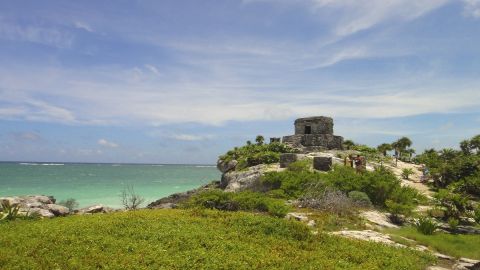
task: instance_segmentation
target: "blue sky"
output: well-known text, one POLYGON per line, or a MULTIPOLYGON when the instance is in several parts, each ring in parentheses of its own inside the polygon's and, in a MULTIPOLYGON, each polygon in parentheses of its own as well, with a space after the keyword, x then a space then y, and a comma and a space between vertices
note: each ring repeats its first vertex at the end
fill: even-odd
POLYGON ((480 0, 270 0, 178 1, 0 1, 0 160, 99 162, 213 163, 221 153, 260 134, 279 137, 293 133, 293 120, 300 116, 326 115, 334 118, 336 134, 373 146, 408 135, 418 152, 426 148, 456 147, 459 141, 480 133, 480 0))

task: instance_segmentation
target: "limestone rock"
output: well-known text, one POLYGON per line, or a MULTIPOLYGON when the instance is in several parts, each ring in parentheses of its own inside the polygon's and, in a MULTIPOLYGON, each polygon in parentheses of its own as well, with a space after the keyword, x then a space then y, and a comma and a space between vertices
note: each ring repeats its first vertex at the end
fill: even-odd
POLYGON ((287 219, 293 219, 299 221, 306 222, 308 221, 308 217, 305 214, 292 212, 291 213, 287 213, 285 217, 287 219))
POLYGON ((54 214, 56 216, 64 216, 68 215, 70 211, 69 210, 67 207, 55 204, 46 204, 45 206, 47 210, 48 210, 54 214))
POLYGON ((253 166, 241 171, 231 171, 226 173, 222 175, 220 186, 227 192, 236 192, 246 190, 258 190, 262 188, 260 181, 261 176, 268 171, 272 171, 279 170, 279 164, 271 164, 269 165, 261 164, 259 165, 253 166))
POLYGON ((361 217, 378 226, 388 228, 398 228, 398 226, 394 224, 391 223, 387 214, 383 213, 373 210, 370 211, 366 211, 361 213, 360 214, 361 217))
POLYGON ((102 213, 108 213, 113 211, 113 209, 100 204, 96 205, 94 205, 80 209, 76 212, 79 214, 85 214, 102 213))
POLYGON ((350 230, 345 230, 343 231, 333 232, 330 234, 356 239, 382 243, 389 245, 401 247, 407 247, 405 246, 397 243, 391 240, 389 235, 388 237, 388 235, 377 232, 370 230, 357 231, 353 230, 349 231, 350 230))
POLYGON ((218 160, 217 163, 217 169, 223 173, 225 173, 229 171, 234 170, 239 161, 235 160, 232 160, 227 162, 220 160, 218 160))
POLYGON ((56 216, 53 213, 46 209, 36 208, 32 208, 28 210, 28 215, 37 214, 41 217, 46 218, 52 218, 56 216))
POLYGON ((211 189, 218 188, 220 184, 218 181, 214 181, 197 189, 186 191, 187 192, 176 193, 160 199, 153 202, 148 205, 147 208, 154 209, 165 209, 176 208, 178 204, 187 200, 193 195, 203 191, 211 189))
POLYGON ((324 171, 328 171, 331 169, 332 165, 332 158, 330 157, 322 157, 318 156, 313 158, 313 168, 317 170, 324 171))
POLYGON ((291 153, 283 153, 281 154, 280 155, 280 168, 285 168, 292 163, 296 161, 301 160, 305 158, 305 155, 301 154, 291 153))

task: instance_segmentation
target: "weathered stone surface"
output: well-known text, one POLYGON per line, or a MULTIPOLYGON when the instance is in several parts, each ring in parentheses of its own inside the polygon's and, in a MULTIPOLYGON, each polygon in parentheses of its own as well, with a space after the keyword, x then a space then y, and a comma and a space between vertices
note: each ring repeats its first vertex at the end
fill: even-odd
POLYGON ((317 170, 324 171, 328 171, 331 169, 332 165, 332 158, 330 157, 314 157, 313 160, 313 168, 317 170))
POLYGON ((292 213, 287 213, 285 217, 287 219, 293 219, 298 221, 307 222, 309 220, 307 216, 305 214, 301 213, 291 212, 292 213))
POLYGON ((37 214, 43 217, 49 218, 58 215, 64 215, 68 214, 68 208, 58 205, 54 204, 56 200, 52 196, 36 195, 29 195, 25 196, 18 196, 4 197, 0 198, 0 202, 8 201, 10 205, 19 207, 19 215, 26 215, 37 214))
POLYGON ((321 116, 312 117, 302 118, 296 119, 294 123, 295 127, 295 135, 302 134, 300 135, 307 134, 333 134, 333 119, 330 117, 321 116))
POLYGON ((296 161, 301 160, 305 158, 305 155, 301 154, 291 153, 284 153, 280 154, 280 168, 284 168, 288 167, 288 165, 296 161))
POLYGON ((220 183, 217 181, 215 181, 196 189, 180 193, 176 193, 160 199, 153 202, 148 205, 147 208, 154 209, 163 209, 176 208, 178 204, 187 200, 192 196, 197 193, 203 191, 211 189, 218 188, 220 183))
POLYGON ((36 208, 32 208, 28 210, 28 214, 30 215, 34 214, 38 214, 40 216, 44 218, 51 218, 55 216, 53 213, 46 209, 36 208))
POLYGON ((112 212, 115 210, 113 209, 100 204, 97 205, 94 205, 77 210, 77 213, 80 214, 86 214, 103 213, 107 213, 112 212))
POLYGON ((220 160, 218 160, 217 163, 217 169, 223 173, 225 173, 231 170, 234 170, 236 166, 238 163, 238 161, 234 160, 229 161, 227 162, 220 160))
POLYGON ((268 171, 274 171, 279 169, 279 165, 275 164, 265 165, 264 163, 259 165, 253 166, 241 171, 231 171, 226 173, 222 175, 221 183, 220 186, 227 192, 236 192, 246 190, 252 190, 254 191, 262 189, 262 186, 260 182, 260 179, 263 174, 268 171))
POLYGON ((398 228, 398 226, 394 224, 391 223, 387 214, 373 210, 371 211, 365 211, 360 213, 360 216, 370 222, 378 226, 388 228, 398 228))
POLYGON ((357 239, 375 242, 383 243, 389 245, 403 247, 407 247, 405 246, 397 243, 391 240, 389 235, 384 234, 370 230, 366 230, 360 231, 351 230, 351 231, 346 230, 344 231, 333 232, 330 234, 342 236, 349 238, 357 239))
POLYGON ((300 118, 295 121, 295 134, 293 135, 283 137, 282 142, 303 152, 308 152, 343 148, 343 137, 333 135, 333 119, 329 117, 320 116, 318 117, 300 118))
POLYGON ((59 205, 53 204, 47 204, 46 203, 45 208, 51 212, 56 216, 64 216, 68 215, 70 211, 69 210, 67 207, 59 205))

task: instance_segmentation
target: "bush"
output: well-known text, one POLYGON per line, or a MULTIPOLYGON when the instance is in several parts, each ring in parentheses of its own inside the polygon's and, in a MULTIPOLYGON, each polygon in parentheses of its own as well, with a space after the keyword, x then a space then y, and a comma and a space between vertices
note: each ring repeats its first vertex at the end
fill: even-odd
POLYGON ((437 199, 437 205, 441 207, 445 208, 445 218, 450 218, 452 217, 458 219, 464 214, 468 207, 468 197, 460 194, 457 194, 445 189, 442 189, 437 193, 433 196, 437 199))
POLYGON ((249 167, 261 164, 269 164, 279 162, 280 153, 286 153, 293 152, 295 150, 286 145, 278 142, 267 144, 251 144, 251 143, 241 147, 236 147, 218 158, 225 162, 237 159, 238 163, 235 169, 240 170, 249 167))
POLYGON ((404 168, 401 173, 402 178, 403 178, 408 180, 410 175, 414 174, 414 171, 410 168, 404 168))
POLYGON ((437 223, 432 219, 430 218, 425 217, 421 217, 416 223, 415 226, 418 232, 419 232, 425 235, 432 235, 438 227, 437 223))
POLYGON ((77 201, 73 198, 68 198, 70 199, 60 201, 58 204, 66 207, 71 211, 72 211, 78 207, 79 205, 77 201))
MULTIPOLYGON (((317 172, 309 171, 294 171, 286 170, 282 172, 267 172, 262 176, 261 181, 262 185, 268 190, 280 190, 288 198, 297 198, 303 195, 312 183, 316 183, 321 182, 321 174, 317 172)), ((301 167, 299 166, 294 168, 301 167)))
POLYGON ((449 228, 454 231, 456 231, 457 228, 459 224, 459 220, 455 218, 452 217, 448 219, 449 228))
POLYGON ((480 197, 480 174, 477 173, 476 175, 470 176, 452 185, 452 188, 457 192, 459 192, 469 194, 480 197))
POLYGON ((366 193, 358 191, 352 191, 348 193, 348 196, 356 206, 368 208, 372 206, 370 199, 366 193))
POLYGON ((15 220, 19 215, 18 213, 20 208, 19 205, 13 205, 9 203, 11 202, 7 200, 3 200, 1 204, 2 208, 2 212, 0 218, 0 220, 15 220))
POLYGON ((320 210, 332 213, 339 215, 344 215, 351 214, 355 209, 354 204, 352 200, 346 196, 346 194, 338 190, 326 189, 320 196, 316 196, 308 195, 300 199, 301 206, 320 210))
POLYGON ((185 208, 196 208, 196 207, 221 210, 226 211, 236 211, 240 210, 247 211, 265 212, 276 217, 284 217, 290 209, 283 200, 271 198, 264 194, 260 193, 247 191, 235 193, 225 192, 218 189, 210 190, 199 193, 191 197, 187 202, 181 206, 185 208))

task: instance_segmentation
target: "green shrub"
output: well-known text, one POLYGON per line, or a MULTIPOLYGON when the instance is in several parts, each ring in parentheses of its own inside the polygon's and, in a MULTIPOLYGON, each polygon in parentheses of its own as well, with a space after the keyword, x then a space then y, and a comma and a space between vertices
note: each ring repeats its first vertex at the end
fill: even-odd
POLYGON ((468 197, 461 194, 457 194, 445 189, 441 189, 439 192, 434 195, 437 201, 437 205, 441 207, 445 208, 445 218, 449 219, 448 218, 452 217, 458 219, 464 214, 467 209, 468 205, 468 197))
POLYGON ((370 199, 366 193, 358 191, 352 191, 348 193, 348 197, 352 200, 354 204, 360 207, 364 207, 368 208, 372 206, 370 199))
POLYGON ((414 171, 410 168, 404 168, 401 173, 402 178, 403 178, 408 180, 410 175, 414 174, 414 171))
POLYGON ((469 194, 480 197, 480 174, 477 173, 476 175, 470 176, 452 185, 452 188, 457 192, 459 192, 469 194))
POLYGON ((454 231, 456 231, 457 228, 459 224, 459 220, 455 218, 452 217, 448 219, 449 228, 454 231))
POLYGON ((66 207, 71 211, 72 211, 77 208, 78 208, 79 205, 77 201, 73 198, 68 198, 70 199, 60 201, 58 204, 66 207))
POLYGON ((221 160, 226 162, 237 159, 238 163, 235 169, 239 170, 260 164, 269 164, 279 162, 280 153, 286 153, 293 152, 295 150, 286 145, 278 142, 267 144, 248 144, 244 146, 240 147, 236 147, 218 158, 221 160))
POLYGON ((268 190, 280 190, 289 198, 297 198, 304 194, 311 184, 319 182, 321 177, 320 173, 311 171, 294 171, 286 170, 282 172, 268 172, 264 174, 261 178, 261 182, 264 187, 268 190))
POLYGON ((286 205, 284 201, 279 199, 275 199, 261 193, 247 191, 234 193, 221 191, 223 190, 213 189, 215 190, 210 190, 199 193, 191 197, 187 202, 181 206, 185 208, 194 208, 198 207, 202 208, 213 209, 228 211, 236 211, 240 210, 247 211, 265 212, 273 216, 282 217, 286 215, 290 209, 290 207, 286 205))
POLYGON ((425 235, 432 235, 438 227, 437 223, 432 219, 430 218, 425 217, 421 217, 416 223, 415 226, 418 232, 419 232, 425 235))
POLYGON ((296 172, 310 172, 313 166, 313 162, 311 159, 307 158, 305 159, 296 161, 291 163, 287 166, 287 170, 289 171, 296 172))
POLYGON ((480 205, 476 207, 474 211, 474 218, 476 222, 480 224, 480 205))
POLYGON ((3 200, 1 204, 3 213, 1 213, 0 220, 15 220, 19 215, 18 213, 20 208, 19 205, 13 205, 9 203, 11 202, 7 200, 3 200))

